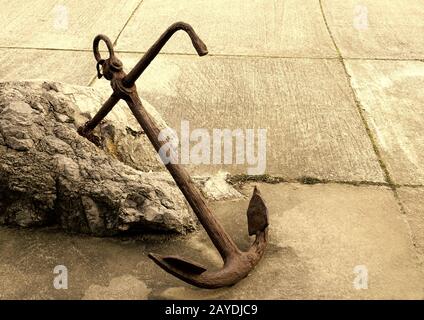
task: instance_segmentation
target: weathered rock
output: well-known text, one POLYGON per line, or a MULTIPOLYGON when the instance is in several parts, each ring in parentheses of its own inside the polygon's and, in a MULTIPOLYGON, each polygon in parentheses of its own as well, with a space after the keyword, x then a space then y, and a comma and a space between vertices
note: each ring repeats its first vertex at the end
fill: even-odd
MULTIPOLYGON (((195 223, 180 192, 169 174, 165 172, 142 172, 162 169, 153 149, 127 110, 118 105, 95 133, 100 136, 104 148, 99 148, 78 134, 76 129, 90 118, 98 109, 109 93, 90 88, 43 82, 0 83, 0 223, 24 226, 35 226, 58 222, 66 230, 104 235, 114 234, 128 230, 163 230, 183 233, 194 228, 195 223)), ((164 124, 153 108, 146 103, 146 107, 160 127, 164 124)))
POLYGON ((231 175, 229 173, 220 171, 217 174, 209 176, 202 176, 192 177, 197 186, 202 192, 205 197, 211 200, 218 201, 226 200, 243 198, 243 195, 227 182, 227 178, 231 175))
MULTIPOLYGON (((111 155, 128 165, 145 172, 166 170, 159 160, 154 149, 138 123, 125 103, 120 101, 112 110, 95 131, 95 134, 101 138, 103 149, 111 155)), ((104 101, 111 95, 111 88, 95 88, 69 85, 62 83, 49 83, 43 85, 49 87, 54 91, 54 96, 71 103, 79 110, 79 114, 75 114, 69 118, 66 114, 60 113, 56 113, 57 120, 64 122, 75 121, 77 126, 81 125, 87 121, 87 115, 93 116, 97 112, 104 101)), ((143 105, 161 129, 167 126, 154 107, 147 102, 143 100, 143 105)))

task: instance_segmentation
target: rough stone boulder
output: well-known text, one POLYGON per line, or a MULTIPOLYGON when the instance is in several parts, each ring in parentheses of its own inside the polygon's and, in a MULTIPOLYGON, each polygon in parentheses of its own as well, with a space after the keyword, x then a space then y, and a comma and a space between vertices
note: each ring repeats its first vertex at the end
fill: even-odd
MULTIPOLYGON (((92 233, 96 235, 111 235, 126 231, 160 230, 184 233, 195 228, 195 222, 180 192, 169 174, 163 171, 154 151, 138 124, 124 106, 117 106, 95 132, 101 139, 103 148, 97 147, 86 139, 78 135, 77 128, 91 118, 110 93, 91 88, 44 82, 0 82, 0 223, 23 226, 36 226, 57 223, 69 231, 92 233)), ((165 125, 152 107, 145 103, 147 109, 160 126, 165 125)))

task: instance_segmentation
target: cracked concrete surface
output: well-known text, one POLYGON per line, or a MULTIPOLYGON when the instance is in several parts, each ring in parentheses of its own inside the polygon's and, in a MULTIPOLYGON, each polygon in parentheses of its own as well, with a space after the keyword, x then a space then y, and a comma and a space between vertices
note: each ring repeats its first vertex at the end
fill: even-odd
MULTIPOLYGON (((178 299, 219 299, 223 298, 282 299, 356 298, 363 299, 424 299, 424 208, 423 199, 424 181, 422 125, 424 121, 422 85, 424 80, 424 44, 422 40, 424 3, 418 0, 404 1, 332 0, 310 1, 292 0, 259 2, 193 1, 163 1, 159 4, 149 0, 105 2, 100 14, 92 20, 87 15, 99 11, 98 1, 85 1, 81 8, 70 1, 36 0, 31 8, 5 0, 0 0, 1 16, 8 26, 0 30, 0 61, 4 67, 0 80, 47 79, 82 85, 106 86, 104 79, 95 81, 95 63, 89 48, 96 33, 106 33, 116 45, 117 54, 129 69, 170 23, 181 20, 191 23, 209 48, 210 57, 198 58, 185 34, 178 33, 137 82, 140 94, 160 111, 168 123, 178 128, 181 119, 190 120, 192 128, 268 128, 266 174, 306 183, 259 184, 270 209, 270 244, 264 259, 250 276, 232 288, 207 291, 190 287, 158 269, 145 255, 150 251, 191 256, 210 266, 218 266, 219 257, 202 231, 180 238, 153 235, 122 239, 85 237, 65 234, 56 229, 28 230, 0 228, 0 298, 59 299, 81 298, 178 299), (59 264, 67 265, 70 275, 69 290, 53 289, 53 267, 59 264), (356 290, 353 285, 356 265, 366 265, 369 277, 368 290, 356 290)), ((248 200, 238 197, 234 199, 211 202, 212 207, 237 242, 245 248, 248 244, 245 215, 248 200)), ((246 166, 222 166, 203 165, 188 167, 192 173, 211 174, 223 169, 233 174, 245 173, 246 166)), ((242 184, 240 192, 248 194, 253 184, 242 184)))

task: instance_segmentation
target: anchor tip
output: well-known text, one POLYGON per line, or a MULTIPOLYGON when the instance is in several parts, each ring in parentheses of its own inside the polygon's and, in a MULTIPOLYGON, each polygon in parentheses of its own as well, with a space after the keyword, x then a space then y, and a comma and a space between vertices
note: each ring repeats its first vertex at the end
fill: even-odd
POLYGON ((266 205, 257 186, 254 186, 253 194, 251 199, 249 205, 247 212, 248 226, 248 231, 249 235, 254 235, 259 232, 264 231, 269 224, 268 219, 268 210, 266 205))

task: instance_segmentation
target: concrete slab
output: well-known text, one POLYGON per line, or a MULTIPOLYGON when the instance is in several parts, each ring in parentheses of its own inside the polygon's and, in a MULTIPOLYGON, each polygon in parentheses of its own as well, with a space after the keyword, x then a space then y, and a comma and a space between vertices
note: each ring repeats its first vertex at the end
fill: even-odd
MULTIPOLYGON (((145 99, 159 111, 170 126, 179 132, 182 120, 188 120, 190 129, 205 128, 212 138, 214 129, 267 129, 266 173, 280 175, 289 179, 311 176, 322 179, 383 182, 384 178, 363 125, 357 111, 346 76, 339 61, 331 60, 301 59, 196 57, 160 55, 152 63, 137 82, 140 94, 145 99)), ((248 173, 247 168, 259 168, 257 159, 248 163, 245 157, 243 164, 235 164, 235 155, 233 155, 233 164, 202 164, 189 166, 194 174, 212 174, 220 170, 244 174, 248 173)), ((139 60, 140 54, 119 54, 128 70, 139 60)), ((94 86, 109 86, 108 82, 103 79, 95 82, 94 86)), ((257 139, 254 146, 257 152, 257 139)), ((214 155, 212 149, 210 158, 214 155)))
POLYGON ((128 290, 125 295, 121 291, 121 298, 140 298, 140 294, 135 295, 129 290, 135 288, 142 289, 143 277, 138 277, 141 282, 127 281, 122 281, 136 275, 137 270, 151 270, 147 272, 153 274, 154 266, 150 265, 140 249, 144 247, 142 243, 127 249, 128 242, 119 240, 94 238, 68 235, 54 230, 22 230, 1 228, 0 252, 5 255, 0 256, 0 299, 8 299, 14 297, 21 299, 66 299, 77 298, 94 299, 102 297, 114 296, 114 291, 121 290, 115 279, 121 279, 120 283, 125 283, 128 290), (66 266, 68 273, 68 290, 63 290, 54 289, 53 282, 57 274, 53 273, 54 269, 58 265, 66 266))
MULTIPOLYGON (((118 42, 118 48, 122 50, 137 51, 146 51, 166 29, 171 24, 178 21, 183 21, 191 24, 202 40, 206 43, 211 54, 252 55, 270 55, 304 57, 336 57, 336 52, 325 26, 318 1, 304 1, 300 3, 296 0, 247 1, 239 0, 229 2, 224 0, 207 1, 191 0, 181 0, 177 1, 167 0, 158 1, 144 0, 124 30, 118 42)), ((175 35, 171 41, 164 48, 164 52, 173 53, 183 53, 196 54, 188 37, 181 32, 175 35)))
POLYGON ((410 227, 415 245, 424 259, 424 188, 418 188, 404 187, 398 189, 398 193, 406 212, 406 217, 410 227))
MULTIPOLYGON (((233 287, 216 290, 203 290, 194 288, 165 273, 145 256, 149 252, 189 256, 208 266, 219 266, 220 259, 203 230, 181 238, 168 238, 164 236, 141 236, 137 239, 102 239, 76 235, 66 235, 55 230, 23 230, 0 228, 0 298, 63 299, 89 299, 122 297, 130 299, 187 299, 229 298, 236 299, 312 299, 323 298, 424 299, 424 270, 418 262, 406 224, 401 215, 391 190, 384 187, 356 187, 344 185, 313 185, 287 184, 269 185, 261 184, 260 189, 268 204, 270 215, 270 243, 264 259, 248 277, 233 287), (53 287, 54 267, 61 264, 68 268, 68 290, 58 290, 53 287), (368 289, 354 289, 353 282, 357 275, 353 271, 356 265, 365 266, 368 273, 368 289)), ((245 215, 248 199, 240 201, 229 201, 213 203, 212 208, 237 243, 245 249, 249 244, 245 215)), ((252 186, 242 189, 247 194, 251 194, 252 186)))
POLYGON ((343 56, 349 58, 378 58, 383 59, 392 58, 424 59, 424 43, 419 35, 424 33, 424 2, 420 0, 394 0, 390 1, 382 0, 349 0, 345 1, 335 0, 322 0, 323 7, 330 29, 343 56))
POLYGON ((72 84, 83 85, 88 85, 96 74, 94 60, 92 54, 88 52, 62 51, 55 50, 9 49, 0 49, 0 63, 2 66, 2 71, 0 74, 0 81, 16 81, 41 79, 64 82, 72 84))
POLYGON ((352 77, 352 84, 363 107, 368 121, 381 149, 383 158, 394 181, 399 184, 424 184, 424 137, 422 133, 424 122, 424 113, 423 109, 424 93, 422 89, 424 85, 424 63, 417 61, 361 61, 349 60, 346 62, 348 70, 352 77))
POLYGON ((0 46, 7 47, 57 48, 66 49, 91 49, 93 38, 98 34, 102 33, 107 35, 114 41, 141 0, 110 0, 100 1, 92 0, 80 2, 69 0, 60 1, 52 0, 40 0, 32 1, 30 5, 23 1, 14 1, 0 0, 0 21, 2 21, 2 27, 0 31, 0 46))
MULTIPOLYGON (((248 279, 222 295, 228 298, 244 299, 254 298, 255 292, 262 291, 261 297, 271 299, 302 298, 381 299, 401 298, 406 299, 424 297, 424 270, 418 260, 409 233, 408 227, 401 215, 396 201, 391 190, 383 187, 359 187, 329 184, 312 186, 296 184, 280 184, 276 185, 262 184, 258 186, 268 205, 270 221, 270 246, 263 263, 258 266, 248 279), (368 290, 360 290, 354 289, 353 282, 357 275, 353 272, 356 266, 365 266, 368 273, 368 290)), ((237 243, 248 246, 249 240, 244 232, 246 225, 243 216, 248 204, 247 198, 244 202, 218 203, 214 208, 231 234, 235 236, 237 243)), ((251 186, 244 189, 250 196, 251 186)), ((170 297, 169 289, 163 293, 170 297)), ((192 296, 194 290, 189 290, 192 296)))

